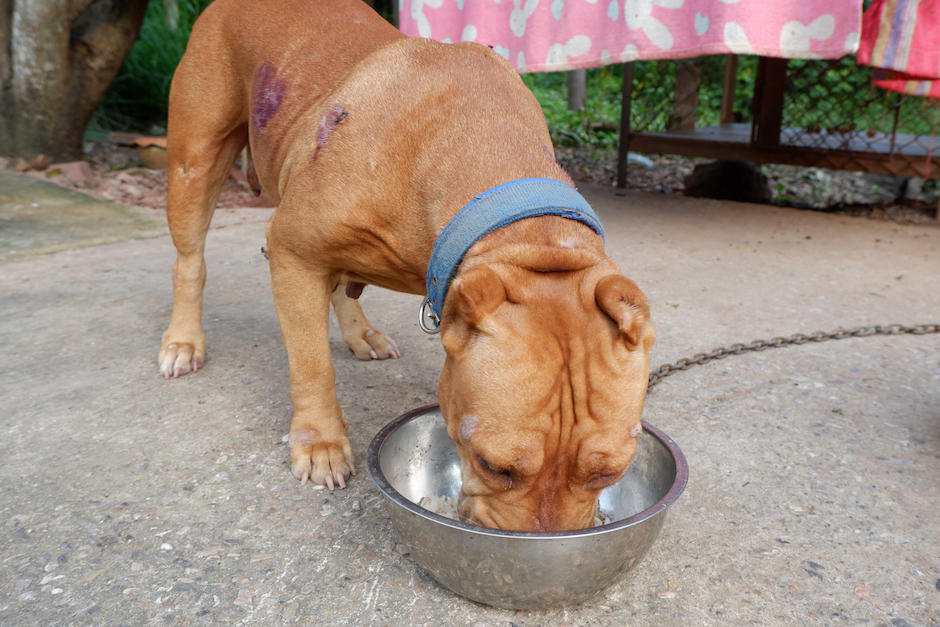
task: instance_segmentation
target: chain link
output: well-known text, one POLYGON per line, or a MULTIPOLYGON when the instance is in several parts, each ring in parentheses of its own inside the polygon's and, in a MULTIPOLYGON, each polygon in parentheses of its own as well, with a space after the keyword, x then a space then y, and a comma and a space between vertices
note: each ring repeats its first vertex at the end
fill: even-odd
POLYGON ((662 365, 650 374, 648 386, 650 390, 663 379, 677 372, 730 356, 813 342, 820 342, 858 337, 866 337, 878 335, 898 335, 907 334, 920 335, 940 333, 940 323, 907 326, 900 324, 865 326, 848 329, 840 329, 829 332, 818 332, 807 334, 798 333, 787 337, 776 337, 769 340, 757 340, 746 344, 737 343, 715 349, 706 353, 699 353, 691 357, 680 359, 674 363, 662 365))

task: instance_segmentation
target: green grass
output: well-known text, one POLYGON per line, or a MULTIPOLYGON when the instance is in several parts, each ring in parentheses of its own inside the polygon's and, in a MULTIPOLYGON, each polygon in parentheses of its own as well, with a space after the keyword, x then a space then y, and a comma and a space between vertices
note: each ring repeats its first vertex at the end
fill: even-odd
POLYGON ((89 131, 134 130, 159 134, 165 129, 168 94, 173 73, 183 54, 193 24, 198 16, 211 0, 176 0, 178 12, 175 25, 169 25, 164 10, 164 1, 152 0, 148 5, 139 37, 132 48, 118 76, 95 113, 89 131))

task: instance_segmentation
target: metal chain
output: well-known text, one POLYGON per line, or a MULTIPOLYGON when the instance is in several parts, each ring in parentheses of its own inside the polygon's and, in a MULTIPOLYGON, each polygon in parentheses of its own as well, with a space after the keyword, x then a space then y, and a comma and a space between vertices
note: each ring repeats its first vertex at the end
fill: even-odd
POLYGON ((886 325, 864 326, 846 330, 840 329, 829 332, 816 332, 809 335, 798 333, 788 337, 776 337, 769 340, 757 340, 747 344, 738 343, 718 348, 706 353, 699 353, 690 358, 682 358, 674 363, 662 365, 650 374, 648 386, 650 390, 663 379, 679 371, 686 370, 692 367, 734 355, 814 342, 820 342, 858 337, 866 337, 878 335, 898 335, 907 334, 920 335, 940 333, 940 323, 907 326, 899 324, 886 325))

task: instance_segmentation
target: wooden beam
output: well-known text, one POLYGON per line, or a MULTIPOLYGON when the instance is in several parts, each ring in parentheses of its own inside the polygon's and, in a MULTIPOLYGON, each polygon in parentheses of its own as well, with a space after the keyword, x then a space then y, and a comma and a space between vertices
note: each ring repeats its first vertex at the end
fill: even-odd
POLYGON ((831 150, 785 146, 763 148, 751 143, 717 140, 713 138, 697 138, 686 136, 675 137, 665 133, 635 133, 630 136, 631 147, 639 152, 659 154, 673 154, 764 163, 777 163, 811 167, 860 171, 898 176, 919 176, 923 178, 940 178, 940 158, 931 158, 925 175, 925 161, 923 156, 898 154, 888 155, 884 153, 831 150))
POLYGON ((738 63, 738 57, 732 54, 726 55, 721 107, 720 116, 720 124, 730 124, 734 122, 734 112, 735 92, 738 63))
POLYGON ((630 122, 632 107, 632 92, 634 69, 634 62, 624 63, 623 70, 622 95, 620 129, 618 148, 617 173, 617 188, 625 190, 627 181, 627 160, 630 142, 630 122))
POLYGON ((780 145, 780 133, 782 122, 782 112, 786 79, 787 59, 760 57, 754 97, 754 115, 755 125, 752 134, 752 143, 761 148, 773 148, 780 145))

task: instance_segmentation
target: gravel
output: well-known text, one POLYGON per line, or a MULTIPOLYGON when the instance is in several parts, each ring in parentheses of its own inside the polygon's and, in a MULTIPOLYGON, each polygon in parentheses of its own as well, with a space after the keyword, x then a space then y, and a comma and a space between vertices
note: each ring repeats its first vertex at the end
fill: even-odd
MULTIPOLYGON (((767 178, 772 195, 772 205, 827 211, 852 216, 890 220, 901 223, 931 223, 936 221, 940 189, 937 181, 924 182, 918 179, 845 171, 772 164, 761 165, 761 171, 767 178)), ((666 194, 683 193, 685 178, 691 174, 695 165, 710 160, 672 155, 648 155, 629 163, 627 189, 666 194), (642 165, 644 158, 652 162, 652 168, 642 165)), ((612 185, 616 183, 616 152, 563 146, 556 149, 558 159, 576 181, 612 185)))

